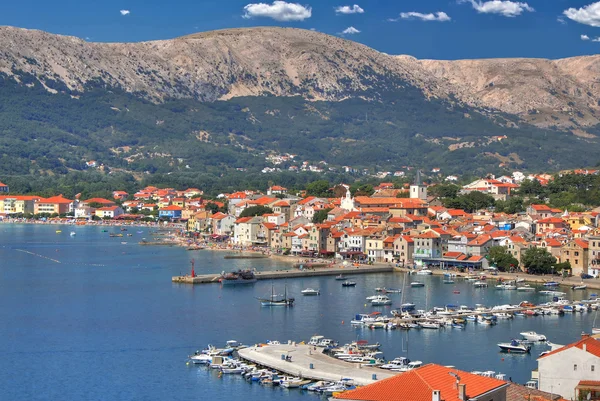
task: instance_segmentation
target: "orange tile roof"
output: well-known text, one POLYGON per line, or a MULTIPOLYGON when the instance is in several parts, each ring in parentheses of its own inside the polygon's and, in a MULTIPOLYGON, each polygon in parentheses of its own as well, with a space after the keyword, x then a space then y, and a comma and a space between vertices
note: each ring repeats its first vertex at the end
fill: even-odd
POLYGON ((108 204, 112 204, 116 203, 113 201, 102 198, 93 198, 83 201, 86 203, 93 203, 108 204))
POLYGON ((578 386, 600 386, 600 381, 590 380, 581 380, 578 384, 578 386))
POLYGON ((403 235, 402 238, 408 243, 414 243, 414 242, 413 238, 407 235, 403 235))
POLYGON ((560 218, 550 217, 549 217, 544 219, 538 220, 538 223, 551 224, 560 224, 565 222, 560 218))
POLYGON ((175 205, 171 205, 171 206, 164 207, 159 209, 159 210, 164 211, 179 211, 184 210, 179 206, 175 205))
POLYGON ((216 212, 212 217, 213 220, 220 220, 228 216, 228 215, 221 212, 216 212))
POLYGON ((581 239, 577 238, 579 239, 575 239, 574 242, 580 247, 584 249, 588 249, 589 246, 588 241, 581 239))
POLYGON ((269 230, 273 230, 277 228, 277 225, 274 223, 263 222, 262 225, 269 230))
POLYGON ((56 196, 44 199, 42 197, 39 201, 39 203, 71 203, 74 201, 65 198, 61 195, 57 195, 59 196, 56 196))
POLYGON ((442 256, 445 258, 456 258, 461 255, 462 255, 462 252, 447 252, 442 256))
POLYGON ((538 212, 541 211, 546 211, 550 212, 551 210, 551 208, 549 206, 541 204, 530 204, 531 208, 538 212))
POLYGON ((484 256, 472 256, 466 261, 473 262, 477 262, 482 260, 483 258, 484 260, 484 256))
POLYGON ((245 223, 251 220, 252 218, 250 215, 249 217, 245 217, 239 218, 235 221, 236 224, 243 223, 245 223))
POLYGON ((287 207, 291 205, 286 201, 282 200, 278 202, 273 205, 273 206, 280 207, 287 207))
POLYGON ((299 205, 304 205, 310 202, 315 199, 317 198, 313 196, 310 196, 302 200, 297 203, 299 205))
POLYGON ((600 341, 592 337, 588 336, 584 336, 578 341, 560 348, 552 351, 542 356, 538 359, 546 358, 552 355, 554 355, 570 348, 576 347, 582 350, 585 344, 586 351, 597 357, 600 357, 600 341))
POLYGON ((412 223, 412 220, 408 218, 402 217, 392 217, 387 221, 390 223, 412 223))
POLYGON ((400 202, 400 198, 390 197, 386 197, 374 198, 366 196, 358 196, 354 198, 357 204, 366 206, 371 205, 395 205, 400 202))
POLYGON ((268 196, 264 196, 255 200, 248 201, 248 204, 257 205, 261 205, 263 206, 274 202, 277 201, 277 198, 267 197, 268 196))
POLYGON ((490 235, 484 234, 485 235, 481 235, 470 241, 467 245, 476 245, 474 246, 482 245, 486 243, 491 240, 491 236, 490 235))
POLYGON ((509 385, 505 382, 494 378, 484 377, 470 373, 434 364, 429 364, 419 368, 391 377, 360 388, 335 395, 334 398, 362 401, 431 401, 433 390, 439 390, 441 399, 445 401, 459 401, 458 390, 456 386, 456 378, 448 373, 453 373, 460 376, 460 383, 465 384, 468 398, 472 398, 509 385))
POLYGON ((424 233, 419 234, 413 238, 422 239, 435 239, 439 238, 439 234, 433 231, 428 231, 424 233))
MULTIPOLYGON (((561 242, 553 238, 550 238, 546 239, 546 246, 554 247, 558 247, 562 246, 561 242)), ((524 240, 523 241, 524 243, 524 240)))

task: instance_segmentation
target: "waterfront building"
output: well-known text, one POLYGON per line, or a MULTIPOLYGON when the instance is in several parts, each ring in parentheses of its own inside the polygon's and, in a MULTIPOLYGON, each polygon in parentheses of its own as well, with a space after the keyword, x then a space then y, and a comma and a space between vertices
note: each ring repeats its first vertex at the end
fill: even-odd
POLYGON ((182 211, 183 209, 179 206, 174 205, 170 205, 170 206, 163 207, 158 210, 159 214, 159 218, 178 219, 182 218, 182 211))
POLYGON ((34 205, 36 201, 40 199, 40 197, 34 196, 18 196, 0 196, 0 213, 3 213, 7 215, 13 214, 17 214, 34 213, 34 205))
POLYGON ((480 376, 475 374, 435 364, 429 364, 359 388, 334 395, 334 399, 358 401, 489 401, 507 401, 507 390, 509 386, 508 382, 494 378, 480 376))
POLYGON ((581 340, 560 348, 542 356, 538 360, 538 377, 540 390, 560 395, 564 398, 574 400, 585 400, 589 392, 597 392, 600 385, 600 341, 588 335, 583 334, 581 340))
POLYGON ((110 207, 105 207, 99 208, 95 210, 95 215, 100 218, 108 218, 113 219, 119 216, 123 215, 124 212, 122 208, 118 206, 108 206, 110 207))
POLYGON ((34 204, 34 214, 46 213, 49 214, 64 214, 69 213, 73 211, 73 201, 65 198, 61 195, 48 198, 39 198, 34 204))
POLYGON ((587 274, 589 265, 588 261, 589 253, 588 251, 589 247, 588 241, 578 238, 577 238, 563 245, 561 248, 561 254, 559 262, 569 262, 572 269, 572 274, 578 276, 582 274, 587 274))

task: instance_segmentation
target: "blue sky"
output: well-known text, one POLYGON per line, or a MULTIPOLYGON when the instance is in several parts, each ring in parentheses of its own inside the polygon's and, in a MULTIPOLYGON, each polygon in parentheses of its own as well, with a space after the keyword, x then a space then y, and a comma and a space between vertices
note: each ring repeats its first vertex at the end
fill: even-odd
POLYGON ((69 0, 30 0, 25 3, 5 2, 0 13, 0 24, 37 29, 104 42, 140 41, 172 38, 195 32, 226 28, 260 26, 278 26, 314 29, 321 32, 345 37, 390 54, 406 54, 421 58, 450 59, 496 57, 539 57, 554 58, 600 53, 600 22, 600 1, 586 0, 361 0, 346 1, 338 0, 263 1, 259 0, 107 0, 103 1, 69 0))

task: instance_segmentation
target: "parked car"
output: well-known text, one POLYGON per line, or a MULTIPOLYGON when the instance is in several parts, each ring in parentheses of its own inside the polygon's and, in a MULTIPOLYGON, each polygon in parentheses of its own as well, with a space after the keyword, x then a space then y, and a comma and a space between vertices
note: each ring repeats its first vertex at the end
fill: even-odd
POLYGON ((593 276, 588 274, 582 273, 581 276, 582 279, 589 279, 593 278, 593 276))

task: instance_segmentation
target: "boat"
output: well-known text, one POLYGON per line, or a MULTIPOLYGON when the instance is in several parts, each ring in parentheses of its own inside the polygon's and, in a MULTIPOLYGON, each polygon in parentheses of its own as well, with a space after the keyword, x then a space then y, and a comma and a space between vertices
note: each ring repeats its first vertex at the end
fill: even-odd
POLYGON ((573 285, 572 290, 583 290, 587 289, 587 285, 585 284, 581 284, 581 285, 574 286, 573 285))
POLYGON ((474 287, 477 288, 481 288, 488 287, 488 286, 487 282, 483 281, 475 281, 473 284, 474 287))
POLYGON ((414 361, 410 362, 406 365, 399 368, 395 368, 390 370, 397 372, 406 372, 420 367, 424 364, 423 363, 422 361, 414 361))
POLYGON ((320 291, 319 289, 307 288, 303 290, 302 289, 301 293, 306 296, 309 295, 320 295, 320 291))
POLYGON ((70 234, 71 238, 72 237, 76 236, 76 232, 75 231, 71 231, 70 234))
POLYGON ((392 300, 388 297, 384 295, 383 295, 376 297, 377 298, 371 300, 371 305, 376 306, 390 305, 392 304, 392 300))
POLYGON ((401 293, 401 289, 393 288, 385 288, 385 286, 382 290, 382 292, 387 293, 401 293))
POLYGON ((222 285, 226 285, 247 284, 256 283, 257 279, 253 270, 240 270, 228 273, 222 272, 219 281, 222 285))
POLYGON ((454 280, 450 279, 445 279, 444 281, 443 279, 443 284, 454 284, 455 282, 454 280))
POLYGON ((356 282, 352 281, 346 281, 342 283, 342 287, 352 287, 356 286, 356 282))
POLYGON ((525 279, 521 278, 516 278, 515 281, 516 283, 520 283, 525 282, 525 279))
POLYGON ((272 292, 270 298, 258 298, 260 302, 262 307, 276 307, 280 306, 287 307, 292 307, 295 300, 294 298, 288 298, 287 293, 287 286, 286 284, 284 294, 282 298, 279 296, 274 294, 274 286, 272 286, 272 292))
POLYGON ((441 325, 439 324, 441 323, 430 321, 423 321, 418 323, 421 328, 428 329, 439 329, 441 325))
POLYGON ((431 275, 434 273, 430 270, 426 269, 421 269, 423 270, 418 270, 416 274, 419 275, 431 275))
POLYGON ((122 245, 126 245, 128 243, 126 242, 121 242, 122 245))
POLYGON ((337 276, 336 275, 335 280, 341 281, 344 280, 346 280, 346 276, 345 276, 342 274, 341 274, 337 276))
POLYGON ((497 285, 494 287, 499 290, 516 290, 517 288, 515 285, 504 283, 497 285))
POLYGON ((520 335, 525 339, 531 341, 545 341, 547 340, 545 335, 536 333, 535 331, 529 331, 525 332, 521 332, 520 335))
POLYGON ((420 282, 411 282, 411 287, 424 287, 425 285, 424 283, 420 282))
POLYGON ((530 286, 529 284, 525 284, 525 285, 518 287, 517 286, 517 291, 526 292, 531 291, 535 291, 535 288, 530 286))
POLYGON ((58 230, 54 231, 58 234, 63 232, 61 230, 58 230))
POLYGON ((506 343, 498 343, 497 345, 500 347, 501 351, 511 353, 529 353, 531 348, 531 346, 526 344, 519 343, 518 341, 514 340, 510 341, 512 342, 506 343))
POLYGON ((554 281, 550 281, 548 282, 544 282, 543 285, 545 287, 558 287, 560 284, 558 282, 554 281))
POLYGON ((550 290, 543 290, 545 291, 540 291, 539 294, 542 295, 555 296, 560 297, 566 295, 566 294, 567 293, 558 291, 550 290))

